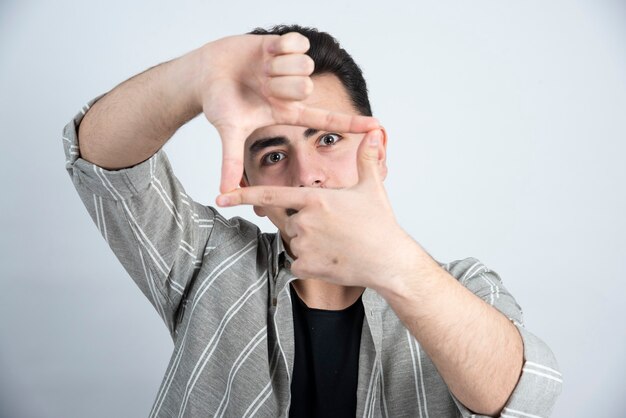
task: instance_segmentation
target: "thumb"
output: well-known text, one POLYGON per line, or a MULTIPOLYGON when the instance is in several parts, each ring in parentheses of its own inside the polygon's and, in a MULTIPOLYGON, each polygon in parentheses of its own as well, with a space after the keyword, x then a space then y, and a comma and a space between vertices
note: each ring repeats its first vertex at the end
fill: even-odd
POLYGON ((374 181, 378 183, 380 180, 379 165, 380 151, 383 145, 383 131, 380 129, 374 129, 366 134, 360 144, 357 153, 357 161, 359 180, 359 184, 361 184, 374 181))
POLYGON ((220 131, 220 135, 222 142, 222 165, 221 172, 220 193, 226 193, 235 189, 239 186, 243 173, 244 143, 241 136, 236 132, 226 131, 220 131))

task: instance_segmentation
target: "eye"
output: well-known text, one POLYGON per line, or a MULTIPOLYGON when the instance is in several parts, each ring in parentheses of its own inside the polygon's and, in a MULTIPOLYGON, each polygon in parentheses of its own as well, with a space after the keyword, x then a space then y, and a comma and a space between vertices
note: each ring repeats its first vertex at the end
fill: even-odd
POLYGON ((272 165, 277 163, 286 157, 284 153, 280 152, 270 152, 263 157, 261 161, 262 165, 272 165))
POLYGON ((319 138, 319 144, 323 146, 331 146, 335 144, 341 140, 342 136, 338 134, 334 133, 328 133, 326 134, 325 134, 319 138))

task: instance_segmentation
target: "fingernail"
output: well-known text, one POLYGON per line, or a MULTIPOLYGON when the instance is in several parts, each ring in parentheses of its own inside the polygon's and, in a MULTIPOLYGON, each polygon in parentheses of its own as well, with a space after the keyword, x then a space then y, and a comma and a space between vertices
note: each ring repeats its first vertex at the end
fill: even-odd
POLYGON ((370 135, 369 141, 369 145, 372 147, 377 147, 380 141, 381 133, 382 132, 378 129, 370 135))
POLYGON ((222 195, 221 195, 217 197, 216 202, 219 206, 225 206, 229 204, 230 202, 230 201, 229 197, 222 195))

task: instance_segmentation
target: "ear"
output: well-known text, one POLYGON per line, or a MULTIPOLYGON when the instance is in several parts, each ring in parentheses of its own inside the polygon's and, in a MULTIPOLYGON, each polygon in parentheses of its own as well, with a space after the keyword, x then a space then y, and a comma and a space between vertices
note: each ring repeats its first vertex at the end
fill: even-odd
POLYGON ((264 208, 256 206, 253 206, 253 209, 256 215, 260 217, 266 217, 267 215, 265 212, 264 208))
POLYGON ((380 128, 383 134, 382 145, 379 151, 379 168, 380 178, 384 181, 387 175, 388 171, 386 161, 386 153, 387 141, 388 137, 386 131, 382 126, 380 128))
MULTIPOLYGON (((256 215, 260 217, 265 217, 267 216, 264 210, 264 208, 255 206, 253 206, 253 209, 256 215)), ((242 188, 250 186, 249 185, 247 177, 247 176, 244 169, 244 172, 239 184, 242 188)))

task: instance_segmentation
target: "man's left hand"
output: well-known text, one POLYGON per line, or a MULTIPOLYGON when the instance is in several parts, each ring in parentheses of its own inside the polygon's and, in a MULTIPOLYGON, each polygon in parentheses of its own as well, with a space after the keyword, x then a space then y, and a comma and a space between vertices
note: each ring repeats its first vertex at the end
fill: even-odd
POLYGON ((360 286, 374 288, 392 287, 391 281, 401 279, 415 259, 416 250, 424 253, 421 248, 397 223, 383 185, 379 165, 380 157, 384 152, 382 145, 382 130, 376 129, 365 135, 357 150, 358 180, 357 185, 342 189, 303 188, 272 186, 253 186, 241 188, 219 196, 216 203, 221 206, 232 206, 246 204, 264 207, 278 207, 298 211, 288 218, 284 231, 290 240, 290 249, 296 260, 292 263, 291 271, 300 278, 314 278, 345 286, 360 286))

